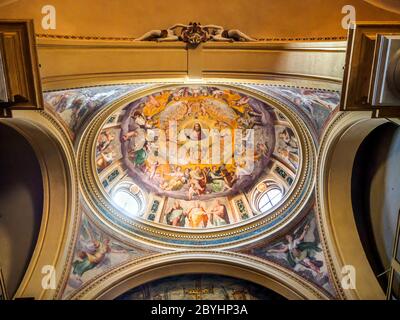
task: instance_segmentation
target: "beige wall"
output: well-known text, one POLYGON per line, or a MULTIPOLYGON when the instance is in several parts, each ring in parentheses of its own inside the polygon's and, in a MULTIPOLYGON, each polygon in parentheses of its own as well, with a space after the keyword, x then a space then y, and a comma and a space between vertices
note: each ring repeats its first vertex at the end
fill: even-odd
POLYGON ((206 24, 210 23, 222 25, 228 28, 238 28, 257 38, 320 37, 344 36, 348 33, 340 26, 343 16, 341 12, 343 5, 354 5, 357 11, 357 20, 399 20, 400 16, 377 8, 361 0, 291 0, 279 1, 257 0, 206 0, 198 1, 176 0, 165 1, 157 0, 136 1, 128 0, 51 0, 0 0, 0 19, 17 19, 35 18, 36 33, 41 33, 114 37, 136 37, 149 30, 157 28, 164 28, 177 22, 184 23, 196 21, 206 24), (57 7, 57 29, 49 31, 41 29, 41 8, 49 3, 57 7))
POLYGON ((364 0, 371 4, 380 8, 393 12, 400 14, 400 2, 397 0, 364 0))

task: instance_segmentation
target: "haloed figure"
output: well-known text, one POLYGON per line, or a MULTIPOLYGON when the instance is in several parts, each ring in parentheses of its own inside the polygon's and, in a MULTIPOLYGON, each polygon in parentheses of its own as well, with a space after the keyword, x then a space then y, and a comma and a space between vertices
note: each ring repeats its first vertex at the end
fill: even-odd
POLYGON ((202 128, 200 124, 201 123, 195 123, 193 128, 188 136, 189 139, 193 141, 199 141, 203 139, 203 133, 202 128))

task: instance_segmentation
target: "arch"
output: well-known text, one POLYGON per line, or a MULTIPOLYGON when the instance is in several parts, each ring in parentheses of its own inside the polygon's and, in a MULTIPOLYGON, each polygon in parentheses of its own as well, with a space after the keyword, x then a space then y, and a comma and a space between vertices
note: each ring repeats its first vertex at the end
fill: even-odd
POLYGON ((70 298, 80 300, 107 300, 114 299, 129 290, 133 288, 155 280, 171 276, 190 274, 212 274, 237 278, 240 273, 240 279, 255 283, 272 290, 288 299, 297 300, 308 300, 327 299, 329 298, 305 281, 282 268, 276 266, 254 258, 238 254, 223 252, 199 252, 195 251, 187 252, 183 251, 163 254, 143 259, 139 261, 131 261, 94 279, 70 298))
POLYGON ((0 257, 2 272, 4 276, 6 294, 8 298, 13 296, 18 288, 30 261, 39 232, 43 210, 43 186, 41 170, 37 157, 30 144, 24 137, 11 127, 0 123, 0 144, 2 147, 2 152, 4 156, 0 157, 0 175, 1 179, 0 188, 0 257))
MULTIPOLYGON (((1 119, 0 123, 13 128, 29 142, 39 162, 43 184, 43 210, 38 239, 24 277, 14 297, 19 298, 27 297, 38 299, 52 299, 63 276, 65 262, 64 249, 73 233, 77 199, 77 185, 72 145, 65 133, 55 120, 45 112, 29 111, 13 111, 13 119, 1 119), (46 273, 42 273, 46 266, 51 266, 55 282, 51 284, 51 288, 41 285, 46 273)), ((47 275, 50 275, 49 271, 47 270, 47 275)))
POLYGON ((359 237, 352 206, 351 181, 354 161, 358 150, 362 142, 374 129, 388 121, 384 119, 371 119, 371 112, 353 112, 351 113, 341 113, 337 115, 325 133, 318 156, 317 173, 317 199, 321 231, 331 254, 330 263, 336 276, 337 287, 347 299, 384 299, 384 294, 371 268, 359 237), (356 290, 345 290, 341 287, 340 280, 342 268, 348 265, 354 266, 356 271, 356 290))
POLYGON ((365 252, 375 274, 380 275, 378 279, 384 291, 386 291, 388 277, 385 274, 391 263, 397 223, 398 214, 400 206, 400 189, 398 189, 398 178, 400 174, 399 160, 400 156, 400 127, 394 123, 385 123, 374 130, 363 142, 358 150, 354 165, 352 181, 353 186, 352 190, 353 206, 356 222, 365 252))

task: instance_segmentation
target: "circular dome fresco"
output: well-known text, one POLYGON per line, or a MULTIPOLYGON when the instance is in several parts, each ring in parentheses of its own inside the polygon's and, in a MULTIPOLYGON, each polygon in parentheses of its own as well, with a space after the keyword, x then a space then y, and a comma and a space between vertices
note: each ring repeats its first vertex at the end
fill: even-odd
POLYGON ((270 236, 290 223, 308 203, 313 190, 315 159, 315 149, 313 139, 300 114, 277 98, 249 88, 223 84, 203 85, 174 85, 170 84, 143 89, 113 102, 97 114, 92 120, 81 137, 78 150, 83 196, 95 215, 115 231, 129 237, 168 247, 193 246, 222 247, 228 245, 232 246, 259 237, 270 236))
POLYGON ((97 174, 103 193, 124 221, 136 220, 178 230, 207 230, 228 227, 254 219, 259 216, 271 216, 286 199, 295 183, 301 164, 301 145, 295 127, 283 111, 259 99, 228 87, 200 86, 166 88, 140 98, 108 113, 97 132, 93 154, 97 174))

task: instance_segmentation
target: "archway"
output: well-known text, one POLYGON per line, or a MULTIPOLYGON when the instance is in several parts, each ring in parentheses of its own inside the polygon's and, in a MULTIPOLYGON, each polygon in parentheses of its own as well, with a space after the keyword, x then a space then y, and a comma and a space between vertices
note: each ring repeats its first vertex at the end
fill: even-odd
POLYGON ((143 300, 209 300, 252 300, 275 301, 287 300, 277 293, 271 290, 256 284, 252 282, 232 277, 210 274, 188 274, 168 277, 156 280, 131 289, 115 299, 128 301, 143 300))
POLYGON ((38 238, 42 218, 43 208, 43 183, 40 165, 34 151, 27 140, 16 130, 9 126, 0 123, 0 143, 2 150, 7 156, 0 157, 0 174, 1 178, 0 189, 0 258, 2 271, 4 278, 7 297, 13 297, 24 275, 29 263, 38 238))
MULTIPOLYGON (((21 272, 22 281, 15 286, 16 291, 12 298, 20 298, 49 299, 53 298, 57 285, 63 276, 62 271, 65 260, 63 249, 68 238, 72 236, 77 200, 77 187, 75 170, 72 154, 72 148, 62 131, 55 121, 45 113, 32 111, 15 111, 12 119, 0 119, 0 125, 13 131, 23 139, 32 151, 31 156, 36 158, 38 166, 34 169, 41 171, 35 174, 41 176, 40 187, 35 186, 42 190, 42 197, 40 205, 36 208, 37 214, 36 241, 31 241, 30 262, 28 258, 26 267, 21 272)), ((20 161, 27 161, 30 157, 23 157, 20 161)), ((7 195, 1 200, 6 201, 8 197, 7 195)))
POLYGON ((100 276, 86 285, 70 299, 87 300, 112 300, 129 290, 133 288, 155 280, 171 276, 194 274, 210 274, 237 278, 240 273, 240 279, 255 283, 271 290, 288 299, 295 300, 306 300, 329 299, 305 281, 282 268, 270 264, 260 263, 257 259, 242 255, 224 252, 194 252, 179 252, 163 254, 138 261, 129 262, 100 276))
POLYGON ((355 158, 352 181, 352 188, 353 208, 356 222, 360 237, 369 262, 383 290, 387 290, 388 277, 387 272, 390 268, 399 209, 400 209, 400 191, 398 183, 400 155, 400 130, 398 125, 393 123, 384 123, 371 132, 362 143, 355 158))
POLYGON ((355 288, 340 288, 348 299, 384 299, 384 293, 380 286, 366 255, 357 227, 353 211, 352 186, 352 175, 355 158, 361 144, 370 133, 379 126, 389 121, 385 119, 371 119, 370 112, 358 112, 356 113, 341 113, 332 121, 324 136, 318 158, 317 179, 317 193, 321 227, 331 253, 330 260, 340 281, 342 276, 346 274, 349 266, 354 267, 355 275, 355 288))

